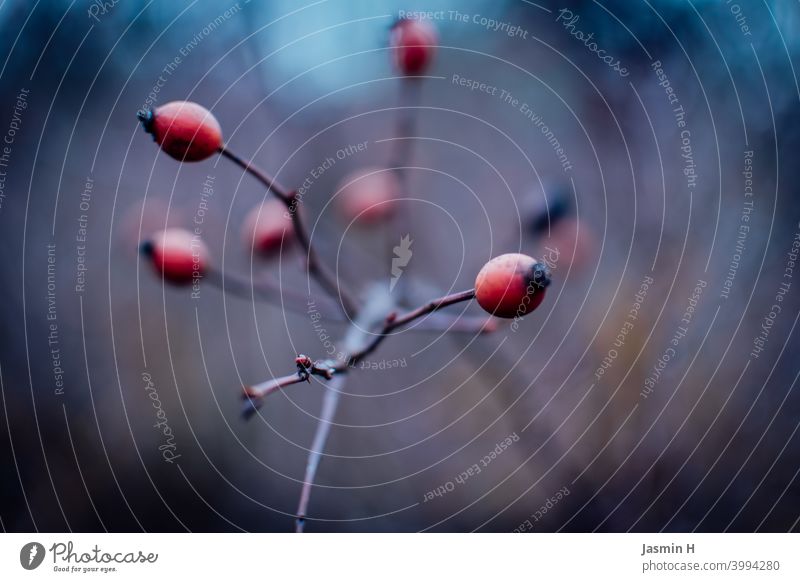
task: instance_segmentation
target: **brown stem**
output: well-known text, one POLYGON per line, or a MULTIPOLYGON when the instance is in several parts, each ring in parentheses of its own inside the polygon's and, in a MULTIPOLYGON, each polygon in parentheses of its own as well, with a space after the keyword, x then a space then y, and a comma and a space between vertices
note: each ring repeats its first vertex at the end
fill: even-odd
POLYGON ((328 389, 325 394, 319 420, 308 456, 301 493, 296 514, 295 532, 303 533, 312 488, 316 478, 316 474, 335 414, 340 394, 344 386, 345 377, 340 376, 332 379, 331 384, 327 386, 328 389))
POLYGON ((331 296, 339 300, 340 306, 346 317, 353 318, 357 312, 357 303, 349 292, 341 286, 335 278, 323 265, 311 244, 310 237, 301 213, 298 208, 299 198, 296 192, 289 190, 276 181, 276 179, 257 166, 253 162, 240 157, 231 151, 227 145, 220 146, 220 154, 234 162, 257 179, 270 191, 285 204, 291 217, 297 239, 306 252, 308 271, 331 296))
POLYGON ((413 328, 413 331, 428 332, 441 332, 474 334, 479 333, 491 333, 497 331, 498 327, 498 322, 496 318, 489 316, 485 317, 477 316, 453 315, 442 313, 432 313, 428 319, 413 328))
POLYGON ((246 402, 245 406, 242 412, 244 418, 248 419, 255 414, 260 407, 264 397, 288 386, 301 382, 308 381, 308 374, 298 370, 298 372, 293 374, 277 378, 254 385, 245 387, 243 396, 246 402))
POLYGON ((332 382, 327 387, 319 420, 309 453, 296 519, 296 532, 301 533, 304 529, 308 505, 316 474, 335 414, 343 385, 345 372, 375 350, 390 332, 417 319, 447 306, 474 298, 475 290, 470 290, 449 295, 429 302, 422 306, 399 317, 391 309, 393 305, 390 298, 380 294, 373 295, 359 314, 357 320, 351 326, 343 341, 346 357, 338 361, 329 360, 314 362, 306 356, 298 356, 295 361, 298 368, 296 373, 244 388, 244 396, 247 404, 243 412, 245 418, 251 417, 262 404, 265 397, 287 386, 309 380, 311 375, 320 376, 332 382), (372 329, 383 320, 380 334, 374 335, 367 330, 372 329), (382 316, 389 310, 389 316, 382 316))
POLYGON ((413 137, 416 123, 416 109, 419 103, 421 88, 421 79, 412 77, 404 77, 401 82, 399 101, 399 111, 396 119, 395 134, 396 139, 393 144, 393 151, 389 167, 399 168, 408 165, 412 153, 413 141, 409 138, 413 137))
MULTIPOLYGON (((418 318, 455 303, 472 299, 475 294, 473 290, 452 294, 430 302, 398 318, 393 312, 385 319, 381 333, 375 336, 363 347, 353 350, 345 361, 332 365, 325 362, 315 363, 307 369, 309 373, 322 376, 333 380, 326 393, 320 418, 309 455, 299 504, 296 516, 296 533, 304 532, 305 520, 312 486, 315 480, 315 476, 335 413, 344 380, 343 376, 334 374, 345 372, 347 368, 355 365, 378 347, 391 331, 418 318)), ((349 345, 358 343, 365 333, 357 325, 352 328, 345 341, 349 345)), ((361 318, 368 320, 371 314, 367 313, 361 318)))
MULTIPOLYGON (((399 196, 408 197, 408 168, 412 158, 414 142, 413 136, 417 118, 417 111, 421 90, 421 79, 406 76, 401 79, 398 109, 395 122, 395 132, 389 164, 396 177, 399 190, 399 196)), ((407 202, 397 204, 392 218, 393 228, 387 230, 387 236, 404 236, 410 232, 410 221, 407 202)), ((405 277, 398 281, 396 292, 401 301, 405 300, 407 296, 409 276, 407 267, 405 277)), ((395 239, 387 239, 388 255, 392 255, 395 239)))
POLYGON ((323 265, 311 244, 311 241, 301 214, 296 206, 299 201, 295 193, 291 193, 291 200, 287 204, 287 208, 290 213, 296 234, 296 236, 306 253, 309 272, 315 277, 317 281, 331 296, 340 300, 342 309, 348 318, 354 318, 357 312, 357 304, 350 294, 323 265))
POLYGON ((374 351, 391 332, 417 319, 447 306, 460 302, 471 300, 475 295, 474 288, 470 290, 452 294, 429 302, 420 307, 401 316, 393 312, 384 318, 381 330, 376 334, 369 335, 366 330, 371 329, 370 321, 375 319, 376 309, 366 310, 359 315, 359 319, 368 321, 363 326, 357 325, 351 326, 351 331, 345 340, 345 356, 339 360, 325 360, 313 362, 304 355, 297 358, 299 380, 290 383, 287 378, 297 378, 297 376, 288 376, 265 382, 250 388, 245 388, 245 396, 248 400, 248 405, 244 411, 246 418, 261 406, 264 397, 282 387, 307 379, 310 375, 321 376, 330 381, 337 374, 345 373, 374 351))
POLYGON ((393 330, 408 324, 417 319, 449 305, 473 299, 475 295, 475 289, 452 294, 431 301, 416 309, 398 317, 395 312, 386 317, 382 330, 361 350, 351 354, 344 360, 332 367, 334 371, 341 373, 354 366, 374 351, 393 330))
POLYGON ((407 324, 418 318, 453 304, 465 301, 469 301, 475 297, 475 289, 469 290, 451 294, 438 299, 433 300, 402 316, 396 318, 385 327, 385 332, 387 333, 397 328, 407 324))
POLYGON ((290 191, 279 183, 273 177, 257 166, 251 161, 245 159, 232 152, 227 144, 223 144, 219 150, 220 154, 229 159, 241 167, 265 185, 267 189, 275 194, 280 199, 285 202, 291 202, 291 198, 290 191))
MULTIPOLYGON (((296 533, 303 533, 312 487, 315 481, 317 471, 336 411, 345 380, 345 376, 335 376, 334 371, 326 362, 321 366, 305 356, 301 356, 295 361, 309 373, 318 374, 331 381, 327 388, 312 444, 309 452, 303 485, 296 515, 296 533)), ((352 324, 343 340, 343 349, 349 353, 359 351, 370 338, 367 330, 371 329, 383 319, 383 315, 392 308, 392 301, 383 294, 374 293, 370 295, 366 304, 359 314, 357 320, 352 324)))

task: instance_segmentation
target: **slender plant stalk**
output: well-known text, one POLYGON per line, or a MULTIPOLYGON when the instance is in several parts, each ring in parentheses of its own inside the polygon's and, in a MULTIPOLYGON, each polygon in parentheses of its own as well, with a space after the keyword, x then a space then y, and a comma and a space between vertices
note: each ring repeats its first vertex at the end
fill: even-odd
POLYGON ((417 319, 449 305, 473 299, 475 295, 475 289, 452 294, 431 301, 416 309, 398 317, 394 312, 385 318, 382 330, 378 334, 374 335, 371 341, 361 350, 351 353, 345 361, 339 362, 331 368, 336 372, 341 373, 354 366, 375 350, 386 338, 393 331, 417 319))
MULTIPOLYGON (((414 138, 417 116, 417 107, 419 103, 421 92, 421 79, 405 76, 400 80, 400 92, 398 102, 398 109, 395 121, 395 138, 392 143, 392 151, 390 156, 389 165, 396 177, 400 196, 407 198, 409 194, 408 181, 408 170, 413 154, 414 138)), ((392 218, 393 228, 386 230, 388 236, 402 237, 409 233, 410 220, 407 209, 408 204, 397 204, 392 218)), ((396 292, 400 303, 407 301, 408 278, 406 267, 406 276, 401 280, 397 281, 396 292)), ((388 255, 392 256, 396 238, 387 238, 388 255)))
POLYGON ((393 152, 389 163, 391 167, 398 168, 406 166, 412 157, 413 149, 413 140, 409 139, 415 132, 417 113, 416 109, 419 105, 421 93, 421 79, 406 76, 401 79, 398 114, 396 118, 395 135, 396 139, 393 143, 393 152))
MULTIPOLYGON (((317 471, 331 428, 342 390, 345 384, 345 375, 333 375, 333 370, 328 369, 324 372, 315 372, 318 368, 311 366, 309 373, 318 373, 333 381, 327 387, 319 419, 308 457, 305 474, 296 516, 296 533, 303 533, 312 488, 315 481, 317 471)), ((394 305, 391 298, 382 293, 372 293, 357 319, 350 327, 342 342, 346 352, 354 353, 364 349, 371 336, 367 330, 372 329, 394 305)))
POLYGON ((245 388, 246 404, 242 414, 245 419, 247 419, 254 415, 258 409, 255 402, 250 395, 257 396, 261 398, 265 397, 272 393, 291 385, 302 382, 307 381, 307 376, 300 373, 295 373, 245 388))
POLYGON ((308 455, 303 484, 296 514, 295 532, 303 533, 312 488, 315 481, 317 471, 330 431, 331 426, 336 412, 340 395, 345 383, 345 376, 338 376, 333 378, 325 393, 321 411, 310 450, 308 455))
MULTIPOLYGON (((380 302, 384 310, 379 311, 368 303, 359 315, 358 319, 351 327, 344 341, 345 355, 342 359, 335 361, 329 360, 313 362, 308 358, 308 364, 297 373, 305 380, 310 375, 320 376, 329 380, 339 374, 344 374, 371 353, 389 336, 391 332, 420 318, 453 304, 473 299, 475 295, 474 289, 462 292, 451 294, 429 302, 401 316, 391 310, 391 304, 386 308, 386 298, 380 302), (379 331, 373 334, 365 330, 374 329, 382 319, 383 323, 379 331), (389 316, 381 316, 389 310, 389 316)), ((247 414, 253 408, 259 408, 265 397, 284 385, 287 376, 249 387, 245 387, 244 394, 248 402, 247 414), (275 383, 282 384, 276 388, 275 383)), ((373 304, 379 304, 376 299, 373 304)))
POLYGON ((443 313, 433 313, 423 322, 421 322, 413 328, 413 331, 428 332, 442 332, 468 334, 489 333, 497 331, 498 327, 498 320, 491 316, 478 316, 454 315, 443 313))
POLYGON ((234 153, 227 144, 223 144, 220 148, 219 153, 241 167, 262 183, 265 187, 285 203, 290 203, 292 200, 291 191, 286 188, 276 181, 277 180, 251 161, 243 158, 234 153))
POLYGON ((394 319, 385 326, 385 334, 393 330, 409 323, 416 319, 445 307, 461 302, 472 300, 475 296, 475 289, 455 293, 433 300, 402 316, 394 319))

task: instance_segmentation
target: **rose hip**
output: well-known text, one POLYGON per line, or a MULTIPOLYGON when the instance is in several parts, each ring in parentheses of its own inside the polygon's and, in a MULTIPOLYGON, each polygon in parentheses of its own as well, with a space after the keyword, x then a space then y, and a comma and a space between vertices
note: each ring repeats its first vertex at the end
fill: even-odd
POLYGON ((482 308, 494 316, 505 318, 512 318, 530 313, 540 305, 544 297, 546 288, 550 282, 550 275, 545 265, 526 255, 513 253, 498 256, 487 262, 478 274, 475 284, 476 299, 482 308))
POLYGON ((208 250, 204 242, 187 230, 179 228, 170 228, 156 234, 141 247, 143 253, 150 258, 154 267, 167 281, 177 284, 186 284, 203 275, 208 267, 208 250))
POLYGON ((339 193, 336 200, 340 213, 349 221, 357 220, 373 224, 381 222, 388 218, 392 213, 400 192, 398 181, 393 172, 376 168, 365 168, 349 174, 342 180, 339 193))
POLYGON ((282 245, 290 243, 294 237, 294 232, 291 217, 287 216, 286 206, 280 201, 276 199, 270 199, 250 210, 243 225, 242 234, 245 244, 255 252, 264 255, 271 255, 280 249, 282 245))
POLYGON ((390 39, 394 64, 404 75, 418 75, 424 73, 432 61, 435 54, 438 37, 436 30, 430 22, 410 19, 400 19, 393 26, 390 39))
POLYGON ((167 154, 180 161, 202 161, 215 153, 222 147, 222 131, 219 123, 210 111, 196 103, 185 101, 172 101, 152 110, 139 111, 138 116, 145 130, 153 135, 154 139, 167 154))

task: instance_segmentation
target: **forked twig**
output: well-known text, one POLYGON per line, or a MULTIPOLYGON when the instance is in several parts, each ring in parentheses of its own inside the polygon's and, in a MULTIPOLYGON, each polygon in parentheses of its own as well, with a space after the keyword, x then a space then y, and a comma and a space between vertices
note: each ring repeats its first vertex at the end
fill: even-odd
MULTIPOLYGON (((371 334, 363 330, 370 329, 370 325, 362 326, 357 322, 352 326, 345 340, 345 356, 337 360, 327 360, 313 361, 306 356, 299 356, 296 360, 298 367, 297 374, 273 379, 265 382, 244 388, 244 396, 249 403, 244 413, 248 416, 259 408, 264 397, 286 386, 308 380, 311 375, 324 377, 329 380, 337 374, 345 373, 369 355, 395 330, 412 322, 417 319, 447 306, 460 302, 471 300, 475 295, 474 289, 452 294, 429 302, 401 316, 392 311, 384 318, 382 326, 377 333, 371 334), (349 339, 354 331, 359 332, 358 340, 349 339), (368 341, 363 338, 366 334, 368 341)), ((376 317, 365 308, 367 319, 362 311, 359 321, 366 319, 374 321, 376 317)))
POLYGON ((324 397, 321 411, 310 450, 308 455, 303 484, 296 514, 295 530, 298 534, 303 532, 312 488, 316 478, 316 474, 330 431, 331 426, 336 412, 340 395, 345 383, 345 376, 336 376, 328 386, 324 397))
POLYGON ((309 453, 296 519, 296 532, 303 532, 311 490, 337 408, 346 372, 374 351, 391 332, 424 316, 450 305, 473 299, 476 292, 472 290, 452 294, 429 302, 399 317, 392 309, 391 299, 381 294, 373 294, 349 330, 343 342, 346 356, 338 361, 324 360, 315 362, 306 356, 298 356, 295 362, 298 369, 296 373, 267 381, 244 389, 245 408, 242 412, 246 419, 253 416, 263 402, 265 397, 288 386, 310 380, 310 375, 319 376, 331 381, 327 386, 320 416, 309 453), (382 326, 377 334, 368 332, 382 321, 382 326), (388 310, 389 316, 383 316, 388 310))

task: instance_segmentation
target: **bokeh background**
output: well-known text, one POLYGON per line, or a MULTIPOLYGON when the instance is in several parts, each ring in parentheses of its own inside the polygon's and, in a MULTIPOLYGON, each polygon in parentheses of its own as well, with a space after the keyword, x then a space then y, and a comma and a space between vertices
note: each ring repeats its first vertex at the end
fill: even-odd
MULTIPOLYGON (((517 251, 554 258, 554 284, 537 312, 490 335, 407 332, 386 341, 372 359, 407 361, 403 368, 354 371, 349 377, 310 504, 308 531, 797 531, 800 514, 800 425, 797 252, 800 212, 795 174, 798 133, 800 6, 794 1, 609 0, 554 3, 547 0, 249 2, 6 0, 0 3, 0 134, 4 137, 0 226, 4 299, 0 315, 0 523, 6 531, 290 531, 325 384, 315 380, 271 396, 260 417, 241 419, 241 385, 292 372, 295 354, 326 355, 312 317, 203 286, 198 299, 187 288, 166 287, 136 252, 140 241, 165 226, 190 226, 202 210, 202 233, 220 270, 247 279, 271 276, 291 291, 307 291, 301 256, 291 250, 268 262, 252 257, 240 240, 243 217, 266 196, 260 186, 224 159, 183 165, 162 154, 137 124, 136 110, 181 98, 203 103, 221 122, 229 145, 294 186, 341 148, 367 141, 366 150, 333 163, 302 199, 319 252, 340 277, 364 295, 372 284, 388 286, 392 246, 406 233, 415 241, 403 288, 421 300, 471 286, 478 269, 493 255, 517 251), (421 91, 403 209, 406 231, 348 223, 336 210, 335 192, 346 173, 390 161, 401 86, 387 50, 388 29, 401 10, 435 11, 441 47, 421 91), (175 459, 168 463, 145 376, 153 382, 173 436, 175 459), (569 201, 570 214, 534 233, 532 218, 560 196, 569 201), (499 88, 493 95, 453 83, 454 75, 499 88), (624 76, 601 60, 590 43, 625 66, 624 76), (488 463, 482 461, 508 436, 514 442, 488 463), (203 200, 203 184, 211 180, 213 195, 203 200), (457 480, 477 464, 482 471, 457 480)), ((331 319, 323 328, 333 339, 345 333, 346 326, 331 319)), ((472 304, 449 313, 478 316, 472 304)))

